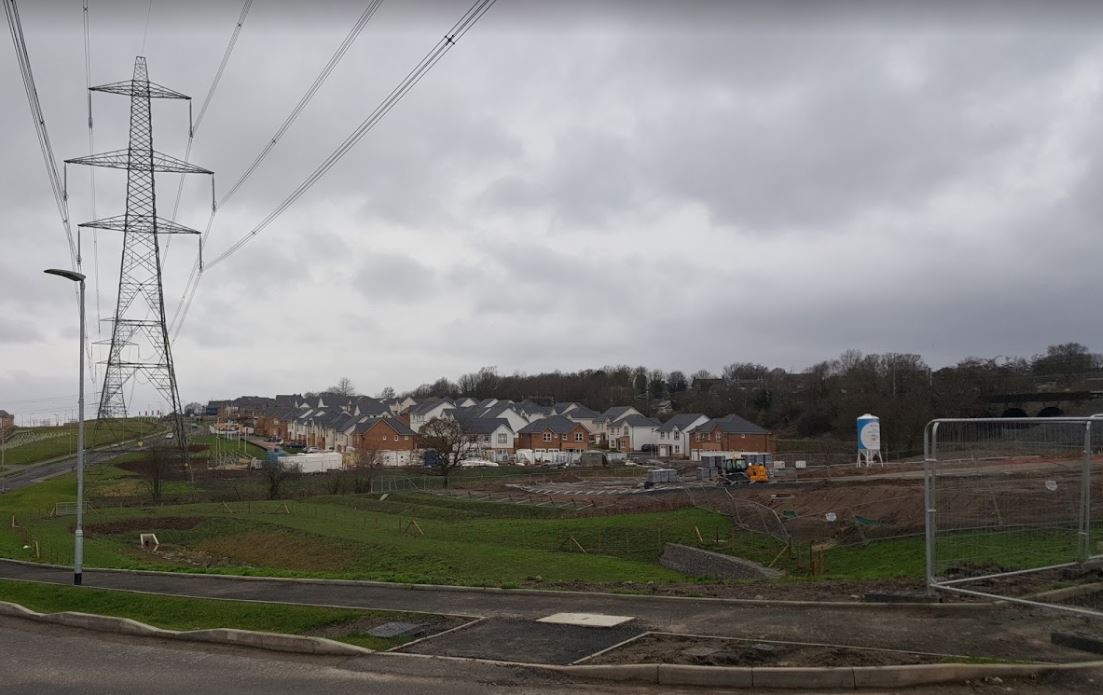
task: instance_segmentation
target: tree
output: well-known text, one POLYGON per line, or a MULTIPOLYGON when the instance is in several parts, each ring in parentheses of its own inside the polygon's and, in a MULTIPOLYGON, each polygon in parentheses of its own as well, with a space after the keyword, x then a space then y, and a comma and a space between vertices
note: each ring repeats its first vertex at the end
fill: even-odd
POLYGON ((384 400, 393 399, 397 396, 394 387, 388 386, 383 388, 378 397, 379 399, 384 400))
POLYGON ((326 389, 326 393, 336 394, 341 396, 350 397, 358 395, 355 387, 352 381, 347 377, 342 377, 337 384, 326 389))
POLYGON ((184 414, 187 416, 202 416, 205 412, 205 406, 197 402, 188 403, 184 408, 184 414))
POLYGON ((163 489, 164 481, 177 472, 181 461, 181 453, 180 449, 165 441, 159 440, 145 452, 145 457, 136 464, 137 471, 143 478, 150 495, 153 504, 161 504, 163 500, 163 489))
POLYGON ((298 475, 299 469, 298 465, 286 466, 282 465, 279 461, 266 461, 262 465, 262 470, 268 489, 268 499, 273 500, 281 498, 285 490, 285 486, 287 482, 298 475))
POLYGON ((455 420, 437 417, 432 419, 422 427, 418 434, 428 452, 432 451, 436 458, 434 470, 444 478, 444 487, 448 488, 449 473, 459 466, 465 455, 475 449, 475 443, 472 437, 464 433, 460 424, 455 420))
POLYGON ((356 453, 353 470, 353 494, 360 494, 372 491, 374 481, 382 471, 383 460, 379 451, 375 449, 366 449, 356 453))
POLYGON ((670 372, 667 382, 670 393, 676 393, 684 391, 688 389, 688 381, 684 372, 677 370, 670 372))

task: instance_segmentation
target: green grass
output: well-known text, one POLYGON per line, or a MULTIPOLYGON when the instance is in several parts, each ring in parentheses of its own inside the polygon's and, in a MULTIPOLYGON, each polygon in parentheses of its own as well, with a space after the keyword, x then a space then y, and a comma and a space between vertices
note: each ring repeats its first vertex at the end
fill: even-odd
MULTIPOLYGON (((424 620, 424 616, 397 612, 344 609, 226 600, 199 599, 6 580, 0 580, 0 600, 16 603, 33 610, 46 613, 71 611, 126 618, 164 629, 181 631, 227 628, 298 635, 310 635, 331 627, 367 618, 378 618, 381 622, 393 620, 424 620)), ((404 640, 376 638, 365 634, 334 637, 338 640, 373 649, 388 649, 404 640)))
MULTIPOLYGON (((36 428, 23 428, 24 431, 40 432, 58 435, 50 438, 14 446, 7 450, 4 457, 6 466, 21 466, 75 453, 77 438, 77 426, 73 424, 60 427, 36 428)), ((132 420, 122 423, 118 432, 104 428, 97 430, 94 422, 86 423, 86 448, 92 448, 128 439, 164 429, 162 424, 145 420, 132 420)))
MULTIPOLYGON (((665 543, 676 542, 742 557, 789 571, 795 580, 809 578, 809 545, 795 544, 791 556, 777 540, 757 534, 733 531, 727 517, 693 508, 669 512, 583 518, 554 509, 421 493, 392 493, 383 501, 376 495, 346 495, 309 498, 305 501, 204 503, 135 508, 102 508, 91 511, 85 525, 134 520, 128 530, 111 533, 89 532, 84 551, 89 566, 256 575, 329 577, 414 583, 512 587, 579 582, 607 585, 696 581, 657 564, 665 543), (155 555, 138 549, 138 531, 152 531, 174 553, 155 555), (190 529, 158 528, 159 518, 198 517, 202 522, 190 529)), ((71 560, 73 517, 47 518, 55 503, 74 500, 75 482, 71 473, 0 497, 0 556, 35 560, 29 539, 38 543, 41 561, 68 564, 71 560), (26 531, 9 528, 12 514, 26 531)), ((992 562, 1008 569, 1071 560, 1072 534, 1036 531, 1025 534, 961 534, 940 536, 939 557, 966 557, 979 566, 992 562)), ((826 550, 822 578, 868 580, 924 576, 923 538, 912 537, 826 550)), ((136 482, 132 474, 113 466, 95 466, 87 477, 89 496, 136 482)))

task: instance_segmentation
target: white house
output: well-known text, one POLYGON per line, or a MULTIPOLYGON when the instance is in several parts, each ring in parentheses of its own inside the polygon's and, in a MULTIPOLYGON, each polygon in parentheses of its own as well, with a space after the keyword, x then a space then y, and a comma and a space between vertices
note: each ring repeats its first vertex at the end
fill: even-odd
POLYGON ((631 414, 623 417, 608 426, 608 440, 612 448, 624 451, 642 451, 644 447, 649 445, 656 448, 659 440, 658 429, 662 423, 656 419, 637 414, 631 414))
POLYGON ((689 435, 695 428, 709 420, 707 416, 698 413, 676 414, 658 428, 658 456, 665 457, 683 458, 689 456, 689 435))
POLYGON ((447 399, 430 399, 417 404, 410 408, 409 412, 410 416, 410 427, 414 432, 418 432, 426 423, 435 418, 443 416, 445 411, 456 407, 454 403, 447 399))
POLYGON ((465 418, 457 418, 462 429, 479 453, 495 461, 509 460, 514 450, 515 442, 515 432, 506 419, 481 417, 465 418))
POLYGON ((607 410, 597 418, 593 420, 594 430, 591 431, 600 439, 610 441, 609 430, 610 425, 620 419, 628 415, 641 415, 641 413, 632 406, 615 406, 607 410))

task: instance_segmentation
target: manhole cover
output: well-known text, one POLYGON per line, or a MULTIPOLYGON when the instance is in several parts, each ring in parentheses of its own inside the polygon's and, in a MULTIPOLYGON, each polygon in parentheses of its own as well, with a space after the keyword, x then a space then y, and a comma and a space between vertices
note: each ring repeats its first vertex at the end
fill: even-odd
POLYGON ((409 633, 422 631, 427 625, 420 623, 400 622, 396 621, 384 623, 368 630, 366 634, 376 637, 387 638, 401 636, 409 633))
POLYGON ((538 622, 544 623, 605 628, 614 627, 632 621, 634 617, 600 614, 578 613, 557 613, 539 619, 538 622))

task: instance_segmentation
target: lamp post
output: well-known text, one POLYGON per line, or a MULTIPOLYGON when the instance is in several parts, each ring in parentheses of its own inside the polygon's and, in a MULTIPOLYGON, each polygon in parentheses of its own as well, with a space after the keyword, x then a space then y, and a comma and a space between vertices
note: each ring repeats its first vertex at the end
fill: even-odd
POLYGON ((81 585, 82 581, 83 546, 83 516, 84 460, 85 451, 84 432, 84 359, 85 327, 85 275, 77 272, 58 269, 46 269, 45 273, 58 276, 79 283, 80 334, 79 351, 78 439, 77 446, 77 515, 74 542, 74 585, 81 585))

